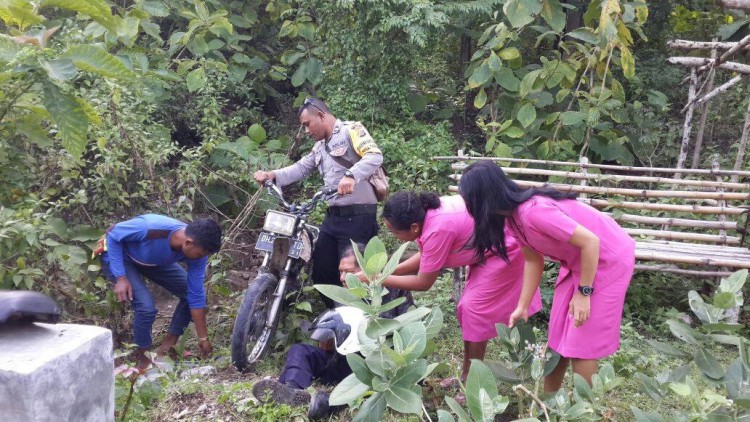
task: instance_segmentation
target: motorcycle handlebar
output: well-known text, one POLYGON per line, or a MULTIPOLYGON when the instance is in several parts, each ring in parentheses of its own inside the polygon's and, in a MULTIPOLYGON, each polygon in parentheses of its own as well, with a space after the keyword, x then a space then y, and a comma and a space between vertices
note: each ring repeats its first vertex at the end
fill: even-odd
MULTIPOLYGON (((331 198, 337 194, 337 187, 324 187, 313 195, 312 199, 307 204, 300 204, 300 208, 310 211, 322 200, 331 198)), ((270 180, 266 180, 263 184, 265 188, 267 188, 270 194, 278 199, 281 204, 287 209, 291 209, 293 205, 286 202, 280 189, 270 180)))

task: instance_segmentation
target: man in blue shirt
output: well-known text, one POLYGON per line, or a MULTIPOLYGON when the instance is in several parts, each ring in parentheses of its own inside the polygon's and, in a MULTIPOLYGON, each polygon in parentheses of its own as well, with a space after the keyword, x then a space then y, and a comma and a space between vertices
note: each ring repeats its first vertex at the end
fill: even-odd
POLYGON ((152 345, 151 329, 157 314, 153 296, 144 281, 143 276, 161 286, 179 298, 166 338, 156 352, 165 355, 176 342, 192 319, 195 325, 201 357, 206 357, 212 353, 212 346, 208 338, 206 319, 206 302, 204 281, 208 255, 218 252, 221 245, 221 227, 212 219, 200 219, 188 224, 162 215, 146 214, 116 224, 109 228, 94 254, 101 254, 103 272, 111 282, 115 283, 114 290, 119 302, 130 302, 134 311, 133 326, 134 341, 138 347, 136 354, 138 369, 145 369, 151 362, 145 353, 152 345), (186 270, 178 262, 185 262, 186 270))

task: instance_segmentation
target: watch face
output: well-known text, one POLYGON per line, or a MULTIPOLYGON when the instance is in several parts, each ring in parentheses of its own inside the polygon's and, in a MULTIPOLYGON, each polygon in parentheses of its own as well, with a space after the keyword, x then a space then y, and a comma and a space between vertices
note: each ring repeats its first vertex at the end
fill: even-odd
POLYGON ((592 294, 594 289, 590 286, 579 286, 579 290, 584 296, 588 296, 592 294))

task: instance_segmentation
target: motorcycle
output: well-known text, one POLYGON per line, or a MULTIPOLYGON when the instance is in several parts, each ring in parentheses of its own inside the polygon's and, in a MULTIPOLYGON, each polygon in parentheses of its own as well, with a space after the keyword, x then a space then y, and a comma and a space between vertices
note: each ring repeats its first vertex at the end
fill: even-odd
POLYGON ((287 203, 278 187, 270 181, 265 181, 264 186, 270 195, 278 201, 284 211, 269 210, 266 214, 262 231, 257 239, 255 249, 263 253, 263 262, 254 281, 250 283, 237 314, 232 334, 231 353, 232 362, 239 371, 244 371, 267 351, 275 333, 283 312, 282 305, 288 292, 300 288, 299 275, 303 269, 310 273, 307 263, 311 261, 312 253, 319 234, 319 228, 306 223, 308 218, 320 202, 331 198, 336 192, 336 188, 325 188, 315 193, 309 202, 301 204, 287 203))

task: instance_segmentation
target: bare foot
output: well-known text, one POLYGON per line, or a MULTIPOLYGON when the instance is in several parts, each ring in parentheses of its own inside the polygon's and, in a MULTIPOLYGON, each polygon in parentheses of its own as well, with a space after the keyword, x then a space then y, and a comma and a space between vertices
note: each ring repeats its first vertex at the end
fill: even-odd
POLYGON ((135 349, 134 356, 136 360, 136 367, 141 373, 145 372, 148 368, 153 363, 149 357, 146 354, 148 350, 146 349, 135 349))

